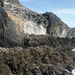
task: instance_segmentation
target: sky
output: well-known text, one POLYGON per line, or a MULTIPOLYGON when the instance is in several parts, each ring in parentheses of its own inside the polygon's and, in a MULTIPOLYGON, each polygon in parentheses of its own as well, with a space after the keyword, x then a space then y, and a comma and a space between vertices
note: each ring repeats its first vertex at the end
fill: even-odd
POLYGON ((58 16, 60 18, 62 18, 60 19, 68 25, 68 26, 72 28, 73 27, 75 27, 75 0, 20 0, 18 1, 26 7, 34 11, 39 13, 52 12, 58 16))

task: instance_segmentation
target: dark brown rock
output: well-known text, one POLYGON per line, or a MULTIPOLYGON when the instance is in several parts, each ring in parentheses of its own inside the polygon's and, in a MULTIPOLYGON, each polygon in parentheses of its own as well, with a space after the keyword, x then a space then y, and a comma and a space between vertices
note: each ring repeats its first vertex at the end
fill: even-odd
POLYGON ((0 0, 0 6, 4 7, 2 6, 4 6, 3 0, 0 0))
POLYGON ((30 47, 26 49, 21 48, 23 47, 6 48, 1 48, 0 46, 0 60, 1 64, 0 69, 1 73, 0 71, 0 74, 9 73, 7 72, 18 75, 21 74, 19 75, 23 74, 22 75, 24 74, 29 75, 58 75, 56 74, 61 75, 70 75, 72 70, 75 66, 71 66, 75 63, 75 60, 74 62, 71 56, 70 56, 65 52, 66 53, 62 52, 65 50, 65 51, 69 51, 66 49, 68 48, 61 50, 61 52, 56 49, 52 47, 46 46, 40 46, 36 47, 30 47), (41 60, 43 59, 44 61, 44 59, 49 61, 50 62, 45 62, 41 60), (7 70, 5 72, 1 70, 5 70, 6 69, 4 69, 6 66, 7 70), (4 64, 4 67, 2 67, 1 68, 2 64, 4 64), (67 71, 68 70, 70 71, 67 71))
POLYGON ((5 29, 7 26, 8 17, 4 9, 0 6, 0 36, 3 40, 4 37, 5 31, 5 29))
POLYGON ((0 74, 4 75, 2 74, 8 74, 8 75, 13 73, 11 71, 9 67, 9 66, 3 63, 0 63, 0 74))

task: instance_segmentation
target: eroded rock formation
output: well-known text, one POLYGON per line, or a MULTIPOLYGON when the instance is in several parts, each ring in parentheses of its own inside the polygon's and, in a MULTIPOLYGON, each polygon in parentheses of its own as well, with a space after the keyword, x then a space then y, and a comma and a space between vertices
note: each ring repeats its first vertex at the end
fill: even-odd
POLYGON ((26 33, 38 35, 39 30, 40 31, 40 35, 45 34, 43 35, 47 34, 52 35, 58 37, 56 36, 64 37, 68 37, 73 36, 71 37, 75 36, 71 33, 73 32, 69 32, 71 31, 70 27, 69 27, 62 21, 61 20, 61 19, 56 16, 56 15, 51 12, 47 12, 42 14, 39 14, 33 11, 32 11, 25 7, 21 5, 18 1, 18 0, 12 2, 12 0, 6 0, 8 1, 4 1, 4 6, 5 10, 11 13, 17 17, 18 18, 22 20, 23 22, 24 20, 24 25, 23 23, 24 29, 23 27, 24 33, 26 33), (42 33, 43 32, 45 33, 42 33))
POLYGON ((39 14, 33 11, 32 11, 25 7, 21 5, 18 1, 19 0, 0 0, 0 75, 36 75, 73 75, 72 70, 75 69, 75 52, 71 49, 74 49, 75 47, 75 29, 72 29, 68 27, 65 23, 61 21, 62 20, 55 15, 55 14, 47 12, 43 14, 39 14), (66 37, 67 38, 60 38, 61 37, 65 37, 66 37), (65 36, 69 36, 68 38, 65 36), (32 35, 34 34, 36 34, 37 35, 32 35), (59 37, 58 37, 57 36, 61 36, 59 37), (30 33, 31 35, 29 35, 30 33))

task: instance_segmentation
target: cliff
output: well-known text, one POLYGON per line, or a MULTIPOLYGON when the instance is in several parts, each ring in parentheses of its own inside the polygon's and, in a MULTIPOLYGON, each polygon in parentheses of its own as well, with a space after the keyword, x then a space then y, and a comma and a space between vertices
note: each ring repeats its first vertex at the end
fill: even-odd
POLYGON ((20 4, 18 0, 0 0, 0 75, 74 75, 75 63, 75 53, 74 48, 75 50, 75 29, 73 28, 68 27, 61 19, 51 12, 47 12, 42 14, 39 14, 33 11, 32 11, 20 4), (54 37, 55 36, 57 37, 54 37), (64 37, 66 38, 63 38, 64 37), (70 37, 72 38, 69 38, 70 37))
POLYGON ((47 34, 52 35, 56 37, 58 36, 63 37, 68 37, 72 36, 73 38, 74 34, 73 36, 72 32, 70 32, 71 28, 66 25, 61 19, 51 12, 47 12, 42 14, 37 13, 21 5, 18 0, 16 0, 12 2, 12 0, 6 0, 8 1, 4 1, 4 9, 10 13, 11 13, 15 16, 23 21, 25 23, 23 24, 24 28, 23 29, 24 33, 35 34, 36 35, 40 35, 45 34, 43 35, 47 34), (68 36, 69 33, 71 34, 69 35, 68 36))

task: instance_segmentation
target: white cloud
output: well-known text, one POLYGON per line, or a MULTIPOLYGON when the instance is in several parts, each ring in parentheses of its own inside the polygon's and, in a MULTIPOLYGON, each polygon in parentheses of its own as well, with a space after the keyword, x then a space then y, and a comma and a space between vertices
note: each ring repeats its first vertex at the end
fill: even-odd
POLYGON ((64 14, 66 14, 69 15, 67 14, 71 15, 75 15, 75 10, 67 9, 58 9, 60 10, 56 10, 55 13, 64 14))

